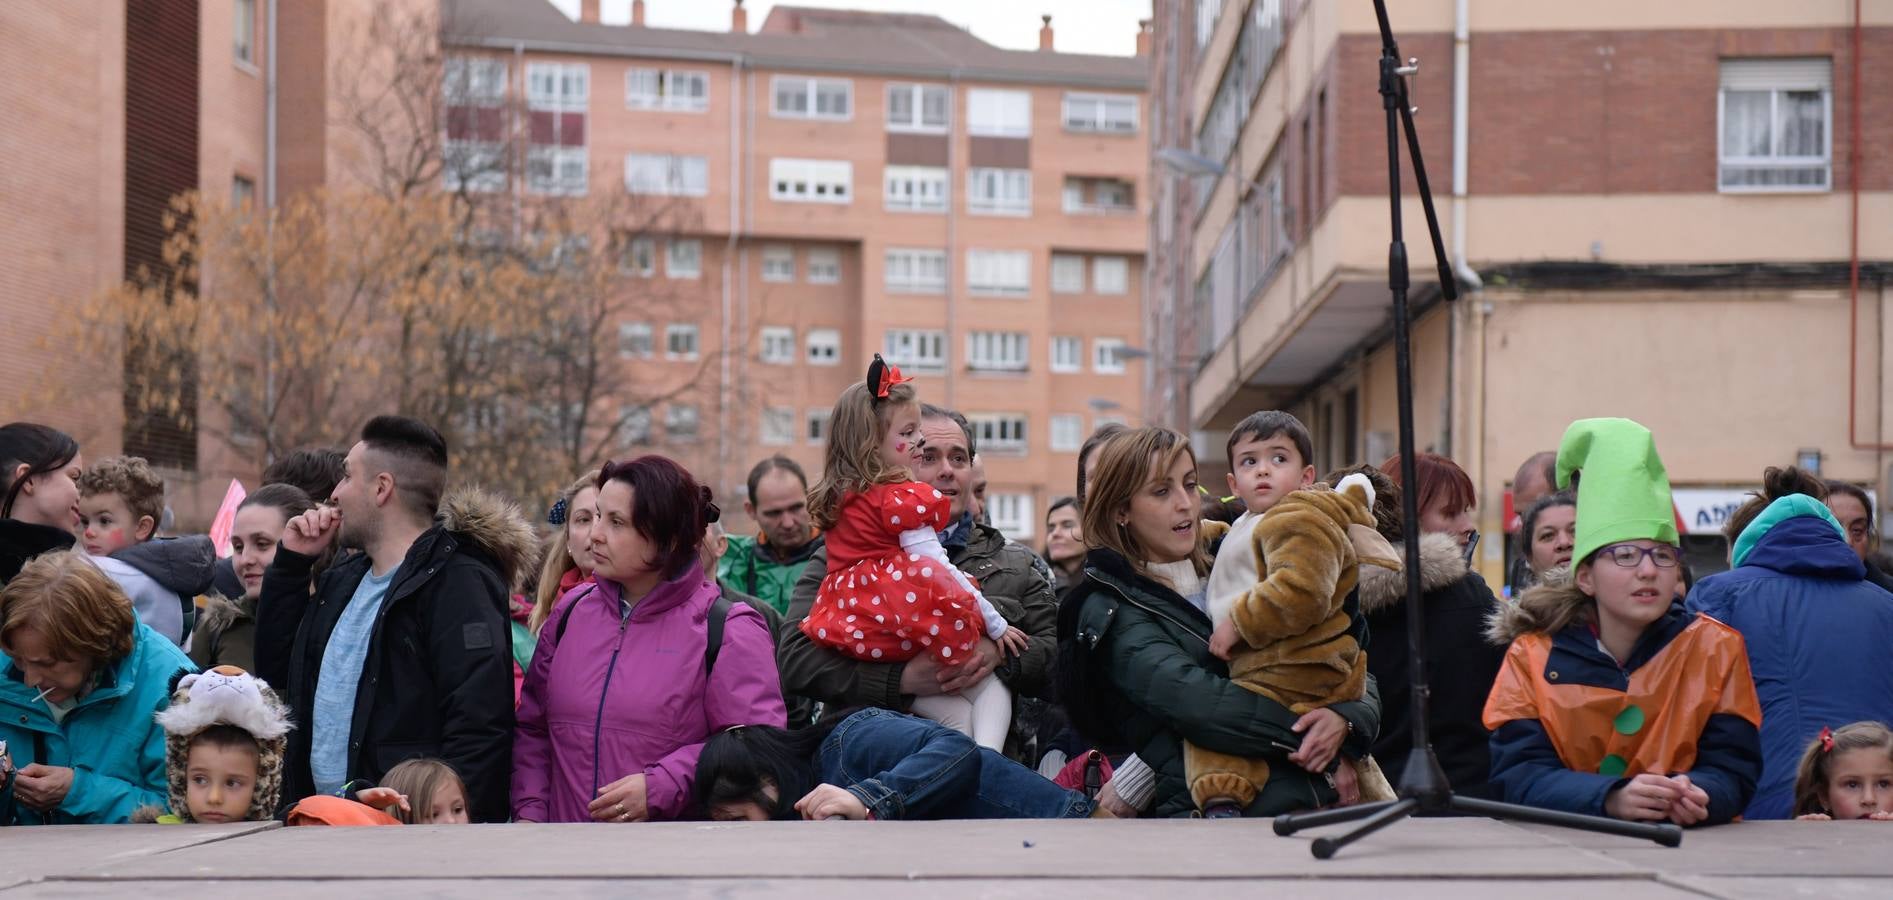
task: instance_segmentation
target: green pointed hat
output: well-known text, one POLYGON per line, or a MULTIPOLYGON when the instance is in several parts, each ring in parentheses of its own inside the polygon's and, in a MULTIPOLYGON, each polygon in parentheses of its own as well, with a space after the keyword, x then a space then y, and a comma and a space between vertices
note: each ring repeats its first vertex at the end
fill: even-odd
POLYGON ((1649 430, 1637 422, 1621 418, 1600 418, 1575 421, 1566 431, 1559 448, 1555 470, 1559 489, 1570 487, 1574 473, 1582 472, 1578 480, 1576 533, 1573 560, 1583 562, 1600 548, 1624 541, 1646 539, 1677 545, 1680 541, 1668 477, 1649 430))

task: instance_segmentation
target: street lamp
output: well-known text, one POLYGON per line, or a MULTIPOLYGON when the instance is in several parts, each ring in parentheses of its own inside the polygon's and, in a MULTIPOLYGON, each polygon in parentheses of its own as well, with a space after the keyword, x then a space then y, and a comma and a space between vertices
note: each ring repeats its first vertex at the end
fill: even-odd
POLYGON ((1160 148, 1156 154, 1156 159, 1163 165, 1180 174, 1199 176, 1218 176, 1225 173, 1226 167, 1212 159, 1190 151, 1174 147, 1160 148))

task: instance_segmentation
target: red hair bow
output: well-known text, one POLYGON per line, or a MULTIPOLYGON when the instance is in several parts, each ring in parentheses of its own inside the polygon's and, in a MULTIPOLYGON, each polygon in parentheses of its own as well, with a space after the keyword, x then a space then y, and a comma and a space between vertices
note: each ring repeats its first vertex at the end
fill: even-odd
POLYGON ((1831 753, 1834 748, 1833 732, 1831 728, 1824 726, 1819 733, 1819 740, 1823 753, 1831 753))
POLYGON ((886 399, 892 387, 896 385, 911 382, 911 377, 903 376, 898 368, 885 362, 879 353, 874 355, 868 372, 867 383, 873 386, 874 396, 878 399, 886 399))

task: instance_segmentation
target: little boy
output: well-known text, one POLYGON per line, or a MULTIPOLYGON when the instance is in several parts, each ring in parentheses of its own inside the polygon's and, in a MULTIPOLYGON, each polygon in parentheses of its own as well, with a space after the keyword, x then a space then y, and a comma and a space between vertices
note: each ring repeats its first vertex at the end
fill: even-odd
POLYGON ((267 684, 235 666, 219 666, 204 672, 182 676, 175 688, 171 705, 155 717, 166 733, 166 764, 171 814, 158 816, 155 808, 145 810, 133 819, 170 824, 220 824, 245 821, 266 821, 274 817, 279 804, 289 719, 288 710, 267 684))
POLYGON ((199 536, 168 540, 152 540, 164 508, 165 483, 142 457, 113 457, 99 461, 84 470, 77 482, 80 493, 81 543, 87 555, 130 596, 139 619, 180 646, 185 646, 195 617, 195 598, 211 588, 216 555, 208 537, 199 536))
MULTIPOLYGON (((1262 410, 1241 421, 1229 436, 1229 486, 1247 508, 1223 537, 1207 584, 1207 612, 1214 624, 1210 650, 1230 662, 1230 678, 1247 689, 1274 699, 1297 715, 1363 696, 1366 675, 1363 630, 1349 606, 1361 562, 1397 569, 1397 555, 1372 527, 1373 489, 1364 478, 1347 478, 1333 490, 1315 483, 1311 437, 1302 422, 1286 412, 1262 410)), ((1186 744, 1185 762, 1193 797, 1207 816, 1238 816, 1266 787, 1271 769, 1268 760, 1215 753, 1186 744)), ((1330 767, 1342 801, 1353 801, 1358 786, 1375 798, 1392 795, 1376 766, 1364 758, 1358 771, 1349 763, 1330 767)))

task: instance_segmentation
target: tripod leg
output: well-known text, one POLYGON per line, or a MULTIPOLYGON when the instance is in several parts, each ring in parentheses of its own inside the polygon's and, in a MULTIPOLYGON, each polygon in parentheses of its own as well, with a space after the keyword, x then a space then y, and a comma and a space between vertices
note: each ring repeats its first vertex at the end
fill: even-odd
POLYGON ((1321 837, 1312 842, 1311 850, 1316 859, 1330 859, 1340 848, 1412 814, 1419 806, 1419 800, 1412 798, 1406 798, 1388 805, 1360 823, 1357 829, 1335 837, 1321 837))
POLYGON ((1374 814, 1399 801, 1386 801, 1324 810, 1284 814, 1274 818, 1274 830, 1277 835, 1288 836, 1305 829, 1359 820, 1374 814))
POLYGON ((1630 822, 1609 818, 1542 809, 1455 795, 1451 801, 1451 808, 1492 818, 1546 824, 1595 832, 1650 840, 1667 847, 1678 847, 1682 841, 1682 828, 1672 823, 1630 822))

